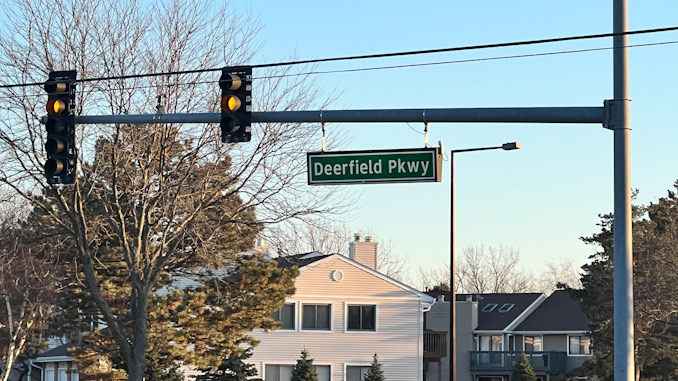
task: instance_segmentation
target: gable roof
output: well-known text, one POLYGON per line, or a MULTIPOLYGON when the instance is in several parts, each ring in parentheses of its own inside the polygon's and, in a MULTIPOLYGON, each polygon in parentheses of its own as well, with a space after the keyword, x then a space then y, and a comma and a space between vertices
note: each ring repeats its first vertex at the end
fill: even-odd
POLYGON ((537 309, 520 324, 516 327, 515 331, 526 332, 538 332, 542 331, 561 332, 585 332, 589 331, 589 322, 586 316, 582 311, 580 305, 582 301, 572 298, 568 291, 564 290, 557 290, 550 295, 545 302, 540 305, 537 309))
MULTIPOLYGON (((498 331, 513 330, 515 326, 521 324, 523 320, 532 310, 547 298, 543 293, 489 293, 487 294, 455 294, 455 298, 456 302, 472 301, 478 303, 478 325, 474 331, 498 331), (493 304, 496 305, 492 308, 488 307, 493 304)), ((444 296, 444 300, 449 300, 450 295, 450 291, 431 290, 426 293, 434 297, 444 296)))
POLYGON ((333 258, 350 264, 378 278, 390 283, 419 297, 422 302, 429 305, 429 307, 435 303, 435 298, 429 295, 403 283, 362 264, 343 255, 339 254, 325 254, 315 251, 309 253, 272 258, 277 261, 279 268, 289 268, 294 266, 298 266, 300 271, 307 271, 311 269, 325 261, 329 261, 333 258))
POLYGON ((507 329, 519 319, 523 317, 525 312, 531 307, 545 298, 544 294, 540 293, 511 293, 507 294, 497 293, 491 294, 481 294, 478 298, 478 325, 475 330, 482 331, 502 331, 507 329), (507 310, 501 308, 506 305, 507 308, 512 304, 514 305, 507 310), (484 309, 492 304, 496 305, 493 308, 484 309))
POLYGON ((331 254, 326 255, 316 251, 313 252, 286 256, 280 256, 272 259, 277 262, 279 268, 290 268, 297 265, 300 269, 310 264, 325 258, 329 257, 331 254))
POLYGON ((32 361, 37 362, 48 362, 71 361, 72 359, 68 352, 69 349, 75 347, 76 343, 74 342, 69 342, 69 343, 58 346, 52 349, 42 353, 38 354, 37 358, 32 361))

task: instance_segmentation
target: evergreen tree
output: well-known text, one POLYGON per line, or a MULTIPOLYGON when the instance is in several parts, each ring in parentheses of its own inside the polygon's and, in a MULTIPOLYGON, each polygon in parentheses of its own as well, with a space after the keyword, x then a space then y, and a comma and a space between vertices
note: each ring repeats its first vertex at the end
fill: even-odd
POLYGON ((258 375, 254 365, 245 363, 244 361, 252 356, 252 348, 250 347, 240 353, 231 353, 216 369, 212 368, 202 369, 204 373, 196 377, 196 381, 263 381, 259 378, 254 377, 258 375))
MULTIPOLYGON (((674 281, 678 276, 678 199, 675 192, 669 190, 668 195, 649 205, 633 205, 634 301, 634 311, 635 361, 636 379, 675 379, 678 375, 678 357, 674 349, 678 343, 678 300, 669 296, 678 295, 678 283, 674 281)), ((586 271, 582 278, 583 290, 571 290, 575 296, 582 299, 582 308, 591 322, 591 332, 593 357, 585 363, 586 370, 602 380, 613 380, 613 360, 614 356, 613 325, 613 277, 613 214, 602 215, 601 230, 590 237, 583 238, 584 242, 598 246, 600 250, 590 258, 592 262, 582 267, 586 271)), ((678 181, 673 185, 678 189, 678 181)))
POLYGON ((382 368, 381 367, 381 363, 378 362, 378 357, 376 352, 373 357, 373 360, 367 374, 365 376, 364 381, 383 381, 385 380, 382 368))
POLYGON ((293 367, 291 381, 318 381, 318 375, 315 367, 313 364, 314 359, 309 357, 309 352, 305 349, 301 353, 301 358, 297 360, 296 364, 293 367))
POLYGON ((513 372, 511 378, 512 381, 536 381, 536 375, 525 353, 521 353, 519 358, 514 367, 513 372))
MULTIPOLYGON (((271 318, 272 312, 281 307, 286 297, 294 293, 294 280, 299 271, 295 268, 289 269, 279 269, 274 261, 266 260, 262 254, 242 255, 231 264, 229 275, 217 276, 208 273, 197 279, 202 286, 189 289, 176 289, 164 295, 153 295, 149 302, 149 346, 146 358, 146 381, 177 381, 183 379, 176 364, 177 360, 204 369, 216 369, 229 354, 242 352, 240 344, 256 345, 257 341, 248 334, 256 328, 275 329, 280 324, 271 318), (193 350, 186 350, 189 345, 195 346, 193 350)), ((79 345, 70 351, 82 374, 92 379, 117 380, 125 377, 126 363, 108 329, 87 329, 97 314, 86 291, 82 289, 77 292, 64 294, 55 323, 57 331, 74 338, 78 338, 79 345), (62 320, 69 317, 79 324, 62 325, 62 320), (78 299, 65 300, 70 295, 79 295, 78 299)), ((123 315, 129 303, 125 296, 129 287, 122 270, 117 270, 113 260, 102 257, 102 275, 108 278, 103 287, 105 298, 109 300, 122 320, 132 321, 129 315, 123 315)))

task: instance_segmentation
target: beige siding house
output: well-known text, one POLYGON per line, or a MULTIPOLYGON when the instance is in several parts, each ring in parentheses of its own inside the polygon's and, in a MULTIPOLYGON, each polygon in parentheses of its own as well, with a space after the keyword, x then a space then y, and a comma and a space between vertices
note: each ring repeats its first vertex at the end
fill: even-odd
POLYGON ((281 267, 299 265, 300 274, 296 281, 297 292, 274 317, 283 322, 283 329, 269 332, 259 331, 252 334, 261 340, 249 361, 256 366, 260 376, 266 381, 289 381, 292 366, 300 356, 302 350, 306 349, 314 360, 321 381, 344 381, 361 380, 376 352, 386 377, 390 381, 405 381, 422 380, 423 368, 423 315, 435 302, 434 298, 386 276, 366 265, 377 264, 374 258, 365 265, 338 254, 326 255, 315 253, 277 259, 281 267))

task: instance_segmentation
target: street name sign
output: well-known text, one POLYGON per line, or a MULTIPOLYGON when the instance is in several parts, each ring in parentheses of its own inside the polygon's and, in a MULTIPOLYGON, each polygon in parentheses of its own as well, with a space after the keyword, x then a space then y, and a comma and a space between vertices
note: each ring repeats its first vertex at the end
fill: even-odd
POLYGON ((308 180, 308 185, 343 184, 393 183, 408 182, 441 182, 442 156, 440 148, 417 148, 413 149, 350 151, 324 152, 307 152, 308 180))

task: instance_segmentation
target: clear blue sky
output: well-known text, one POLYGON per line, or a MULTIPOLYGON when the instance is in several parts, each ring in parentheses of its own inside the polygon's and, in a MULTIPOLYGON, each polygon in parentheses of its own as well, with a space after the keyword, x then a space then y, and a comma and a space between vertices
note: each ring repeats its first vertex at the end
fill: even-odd
MULTIPOLYGON (((520 249, 523 264, 537 270, 548 260, 566 258, 581 266, 595 249, 584 245, 579 238, 597 232, 598 214, 613 211, 612 133, 599 125, 497 124, 430 124, 430 144, 443 140, 445 150, 496 145, 510 141, 520 141, 524 148, 518 151, 490 151, 455 155, 457 252, 470 245, 508 246, 520 249)), ((237 8, 248 9, 265 25, 258 40, 264 44, 253 64, 285 61, 290 54, 307 59, 441 48, 612 32, 612 0, 531 1, 348 1, 336 2, 291 0, 285 1, 232 1, 237 8)), ((317 75, 315 80, 329 91, 335 88, 343 91, 336 108, 350 109, 472 107, 600 106, 612 96, 612 50, 350 73, 317 75)), ((664 195, 678 177, 678 124, 676 120, 678 79, 678 44, 630 48, 632 185, 641 191, 638 201, 646 203, 664 195)), ((352 229, 367 227, 382 240, 393 240, 397 252, 407 255, 412 269, 448 264, 449 252, 449 165, 444 164, 442 183, 358 186, 362 192, 361 207, 347 226, 352 229)), ((456 60, 611 47, 612 38, 409 57, 321 64, 317 70, 328 70, 456 60)), ((401 124, 329 124, 328 129, 346 129, 354 138, 348 149, 375 149, 423 147, 422 124, 401 124)), ((674 0, 629 0, 629 30, 678 26, 678 3, 674 0)), ((630 37, 631 44, 678 40, 678 31, 630 37)))

